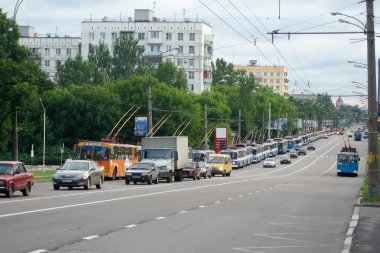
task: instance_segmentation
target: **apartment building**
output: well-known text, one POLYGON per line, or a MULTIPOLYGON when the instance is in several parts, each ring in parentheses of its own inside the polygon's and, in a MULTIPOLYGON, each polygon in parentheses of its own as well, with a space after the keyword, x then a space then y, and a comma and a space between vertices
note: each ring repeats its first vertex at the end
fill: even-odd
POLYGON ((112 53, 112 45, 116 38, 122 36, 126 36, 138 40, 138 44, 144 51, 146 55, 152 59, 160 58, 163 60, 173 62, 178 68, 182 68, 185 72, 187 76, 189 90, 197 94, 210 90, 212 79, 211 64, 213 52, 213 39, 212 28, 208 23, 201 21, 192 21, 186 19, 182 21, 175 21, 161 20, 155 17, 153 11, 148 9, 136 9, 134 20, 130 18, 126 21, 109 20, 106 18, 97 21, 93 20, 83 21, 81 30, 82 34, 82 56, 87 60, 89 49, 89 44, 97 45, 101 42, 106 43, 112 53))
POLYGON ((70 58, 74 58, 78 54, 80 54, 80 37, 75 37, 65 36, 63 37, 46 35, 44 36, 40 36, 35 32, 35 28, 32 26, 19 26, 20 33, 19 44, 28 48, 31 52, 32 56, 40 66, 42 70, 46 72, 51 80, 55 79, 57 71, 56 69, 59 64, 63 64, 66 60, 70 58))
POLYGON ((288 87, 287 70, 285 66, 261 66, 257 65, 257 60, 250 60, 249 65, 245 66, 235 66, 234 69, 237 70, 246 70, 247 74, 252 73, 255 77, 257 82, 261 85, 266 86, 273 90, 274 92, 286 97, 290 96, 288 92, 288 87))

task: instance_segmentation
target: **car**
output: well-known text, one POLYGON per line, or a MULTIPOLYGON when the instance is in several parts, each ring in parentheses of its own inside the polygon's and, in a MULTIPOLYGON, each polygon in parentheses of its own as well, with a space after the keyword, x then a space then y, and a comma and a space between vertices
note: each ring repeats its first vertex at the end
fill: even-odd
POLYGON ((72 189, 75 187, 84 187, 85 190, 89 190, 93 184, 97 189, 101 189, 104 179, 104 173, 97 163, 91 160, 66 160, 63 166, 57 170, 57 171, 53 176, 53 186, 54 190, 58 190, 62 187, 68 187, 68 189, 72 189))
POLYGON ((281 156, 280 160, 280 164, 291 164, 291 159, 289 155, 283 155, 285 156, 281 156))
POLYGON ((289 154, 290 158, 297 158, 298 156, 298 152, 295 150, 293 149, 289 151, 289 154))
MULTIPOLYGON (((330 137, 326 134, 324 134, 323 137, 323 139, 327 139, 330 137)), ((340 132, 339 135, 343 135, 344 133, 345 132, 340 132)))
POLYGON ((298 155, 306 155, 307 153, 306 149, 304 148, 302 148, 297 151, 298 155))
POLYGON ((301 145, 297 144, 296 145, 295 143, 294 148, 296 151, 300 149, 301 147, 301 145))
POLYGON ((199 165, 201 171, 200 172, 200 176, 204 178, 204 179, 209 178, 213 177, 212 176, 211 170, 211 166, 210 168, 205 162, 200 162, 199 165))
POLYGON ((274 159, 275 158, 268 158, 264 160, 263 164, 263 168, 268 167, 274 167, 272 168, 276 167, 276 163, 274 159))
POLYGON ((4 193, 8 198, 12 198, 15 191, 21 191, 24 196, 29 196, 31 192, 31 189, 34 183, 34 178, 32 174, 28 173, 23 162, 15 161, 0 161, 0 193, 4 193))
POLYGON ((368 131, 365 131, 363 135, 363 139, 368 139, 368 131))
POLYGON ((308 143, 307 150, 315 150, 316 149, 315 145, 310 143, 309 145, 308 143))
POLYGON ((215 175, 230 176, 231 176, 232 170, 232 165, 231 158, 229 155, 223 154, 210 154, 207 159, 207 164, 211 169, 211 173, 213 178, 215 175))
POLYGON ((353 137, 353 133, 351 132, 347 134, 349 135, 346 137, 351 138, 353 137))
POLYGON ((135 184, 139 182, 143 183, 145 182, 150 185, 153 181, 156 184, 160 183, 159 182, 159 170, 155 163, 145 162, 138 162, 134 164, 126 171, 125 182, 128 186, 129 185, 131 181, 135 184))
POLYGON ((183 169, 182 178, 191 178, 194 180, 198 179, 199 180, 200 180, 201 174, 201 170, 199 164, 199 162, 189 162, 185 168, 183 169))

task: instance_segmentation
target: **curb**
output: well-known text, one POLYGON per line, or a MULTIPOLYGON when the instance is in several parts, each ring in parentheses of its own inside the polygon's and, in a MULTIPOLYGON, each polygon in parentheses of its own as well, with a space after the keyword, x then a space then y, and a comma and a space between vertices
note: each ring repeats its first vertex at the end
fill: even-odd
POLYGON ((346 236, 343 247, 341 253, 349 253, 351 249, 352 245, 353 235, 356 228, 358 224, 359 217, 360 211, 360 202, 361 198, 359 197, 356 202, 350 223, 347 231, 346 236))

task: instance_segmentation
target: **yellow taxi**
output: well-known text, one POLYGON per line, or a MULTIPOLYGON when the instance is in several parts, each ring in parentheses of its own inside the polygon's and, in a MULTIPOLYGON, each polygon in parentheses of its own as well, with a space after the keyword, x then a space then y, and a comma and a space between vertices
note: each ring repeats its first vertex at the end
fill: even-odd
POLYGON ((231 159, 229 155, 221 154, 210 154, 207 159, 207 166, 211 168, 211 172, 212 176, 219 175, 226 176, 230 176, 232 171, 232 164, 231 159))

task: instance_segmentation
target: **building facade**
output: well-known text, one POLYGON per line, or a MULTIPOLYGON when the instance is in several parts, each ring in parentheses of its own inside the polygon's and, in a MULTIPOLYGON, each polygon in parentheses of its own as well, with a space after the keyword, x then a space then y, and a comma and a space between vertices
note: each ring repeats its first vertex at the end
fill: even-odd
POLYGON ((237 70, 245 70, 249 75, 250 73, 255 76, 256 80, 260 85, 269 87, 271 89, 275 92, 283 96, 288 97, 289 95, 288 91, 288 87, 287 70, 285 66, 258 66, 256 60, 251 60, 249 65, 245 66, 235 66, 234 69, 237 70))
POLYGON ((20 33, 19 44, 28 48, 36 62, 40 65, 42 71, 46 72, 51 80, 55 79, 57 71, 57 65, 62 64, 69 58, 73 58, 80 53, 80 37, 72 37, 66 36, 62 37, 56 36, 53 37, 48 35, 43 37, 39 36, 35 32, 35 28, 31 26, 19 26, 20 33))
POLYGON ((152 10, 144 9, 135 10, 135 17, 133 21, 131 17, 128 21, 117 21, 104 18, 98 21, 91 20, 82 22, 82 57, 87 60, 89 49, 89 44, 96 45, 102 42, 108 45, 111 55, 113 50, 112 46, 115 39, 121 36, 126 36, 138 40, 138 45, 144 50, 145 54, 149 57, 161 58, 166 61, 171 61, 179 68, 183 69, 187 76, 189 90, 195 93, 201 93, 205 91, 209 91, 212 80, 211 64, 213 52, 213 40, 212 29, 210 25, 204 22, 186 20, 182 21, 172 21, 160 20, 155 17, 152 10))

